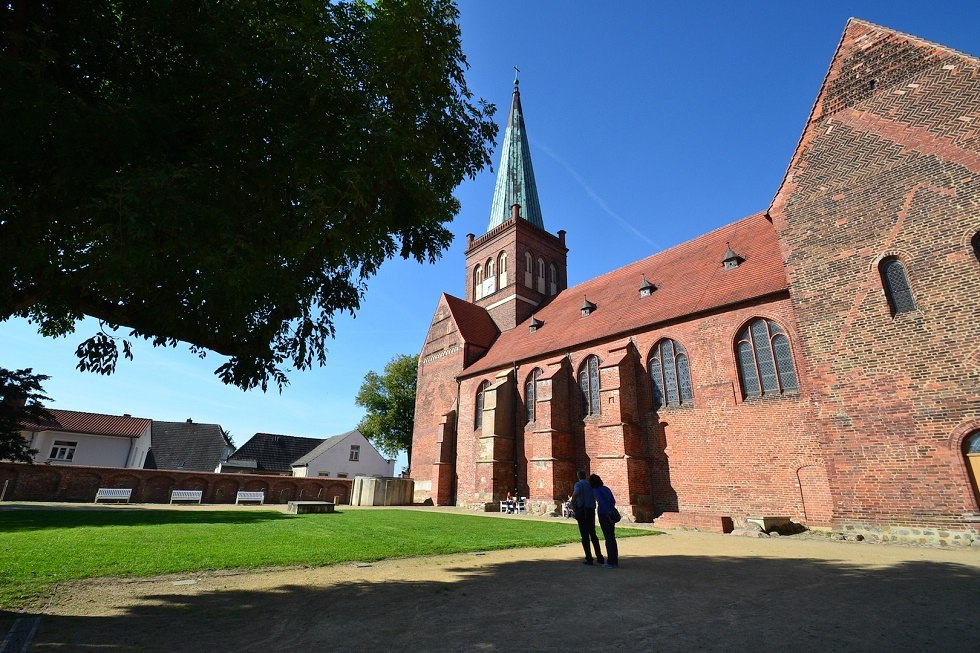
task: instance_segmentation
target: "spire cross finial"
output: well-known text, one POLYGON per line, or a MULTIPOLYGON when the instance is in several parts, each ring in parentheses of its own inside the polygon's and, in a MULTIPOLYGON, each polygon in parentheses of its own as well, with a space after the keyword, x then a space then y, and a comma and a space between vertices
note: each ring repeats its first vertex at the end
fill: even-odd
POLYGON ((519 76, 520 70, 515 64, 514 68, 515 72, 515 77, 514 84, 516 88, 519 84, 519 76))

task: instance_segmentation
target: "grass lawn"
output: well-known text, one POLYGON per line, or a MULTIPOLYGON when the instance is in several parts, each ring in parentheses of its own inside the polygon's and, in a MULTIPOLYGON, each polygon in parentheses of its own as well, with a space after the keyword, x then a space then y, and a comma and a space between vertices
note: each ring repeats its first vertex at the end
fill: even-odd
MULTIPOLYGON (((100 510, 66 508, 37 510, 23 509, 0 511, 0 609, 16 609, 48 594, 57 582, 98 577, 134 577, 219 569, 306 565, 321 566, 344 562, 510 548, 551 546, 580 540, 577 528, 572 521, 551 522, 405 510, 343 510, 335 514, 287 515, 274 511, 216 511, 116 509, 100 510)), ((652 534, 649 530, 619 528, 618 538, 652 534)))

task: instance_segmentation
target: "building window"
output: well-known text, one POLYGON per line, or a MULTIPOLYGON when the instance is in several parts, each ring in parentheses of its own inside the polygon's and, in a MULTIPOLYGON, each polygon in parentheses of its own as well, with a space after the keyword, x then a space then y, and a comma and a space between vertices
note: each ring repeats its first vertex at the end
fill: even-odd
POLYGON ((484 407, 484 401, 485 393, 489 386, 490 385, 488 381, 484 381, 479 387, 476 399, 476 408, 474 418, 474 430, 478 430, 482 428, 484 407))
POLYGON ((72 461, 77 447, 77 442, 65 441, 56 440, 53 445, 48 459, 68 461, 72 461))
POLYGON ((498 282, 498 289, 505 287, 508 283, 507 254, 503 252, 499 254, 497 264, 499 281, 498 282))
POLYGON ((582 395, 582 416, 586 417, 600 414, 599 388, 599 359, 594 355, 590 355, 585 361, 579 373, 579 384, 582 395))
POLYGON ((473 277, 474 293, 474 299, 478 300, 482 298, 483 275, 481 266, 477 265, 474 269, 473 277))
POLYGON ((912 311, 916 309, 905 267, 900 260, 894 257, 889 257, 882 260, 879 265, 879 269, 885 294, 893 315, 912 311))
POLYGON ((652 382, 654 406, 655 409, 665 406, 693 405, 693 396, 689 362, 686 353, 679 343, 669 339, 664 339, 657 343, 651 353, 649 364, 649 370, 652 382))
POLYGON ((536 384, 542 373, 541 368, 535 368, 529 376, 525 386, 525 397, 527 421, 528 423, 536 421, 536 384))
POLYGON ((967 436, 963 442, 963 454, 965 458, 966 465, 974 496, 980 506, 980 472, 980 431, 975 431, 967 436))
POLYGON ((329 477, 330 475, 329 471, 321 471, 317 473, 319 477, 329 477))
POLYGON ((736 344, 737 364, 743 397, 754 397, 781 394, 799 389, 788 338, 780 326, 769 320, 760 318, 754 320, 739 333, 736 344))
POLYGON ((980 261, 980 232, 977 232, 973 237, 971 241, 972 247, 976 258, 979 263, 980 261))
POLYGON ((557 294, 557 270, 556 265, 552 263, 549 267, 549 294, 553 295, 557 294))
POLYGON ((530 288, 533 288, 533 258, 531 252, 526 252, 525 257, 525 285, 530 288))
POLYGON ((544 294, 546 289, 546 265, 543 258, 539 258, 538 261, 537 288, 538 292, 544 294))
POLYGON ((337 474, 337 478, 348 478, 348 474, 343 472, 337 474))
POLYGON ((360 446, 358 445, 351 445, 350 448, 349 461, 359 461, 360 446))

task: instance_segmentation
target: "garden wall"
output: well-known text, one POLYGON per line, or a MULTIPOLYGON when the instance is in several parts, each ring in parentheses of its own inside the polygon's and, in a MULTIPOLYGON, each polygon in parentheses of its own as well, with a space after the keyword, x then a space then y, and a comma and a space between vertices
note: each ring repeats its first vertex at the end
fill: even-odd
POLYGON ((238 490, 265 491, 266 503, 282 504, 292 500, 322 500, 348 504, 350 500, 352 479, 310 478, 270 475, 228 474, 155 470, 11 463, 0 463, 0 490, 5 501, 93 502, 98 488, 132 488, 131 503, 169 503, 171 490, 202 490, 204 503, 234 504, 238 490))

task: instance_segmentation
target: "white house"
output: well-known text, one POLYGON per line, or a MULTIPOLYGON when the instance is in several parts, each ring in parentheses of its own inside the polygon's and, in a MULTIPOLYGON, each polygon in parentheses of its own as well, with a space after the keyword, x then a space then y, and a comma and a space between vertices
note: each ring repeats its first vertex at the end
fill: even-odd
POLYGON ((376 449, 357 429, 328 438, 306 454, 291 463, 293 476, 314 477, 352 478, 356 476, 393 476, 395 461, 386 459, 376 449))
POLYGON ((21 434, 37 452, 34 456, 34 463, 129 468, 142 468, 150 447, 152 420, 143 418, 137 418, 130 415, 117 416, 56 409, 47 409, 53 419, 47 421, 22 425, 21 434))

